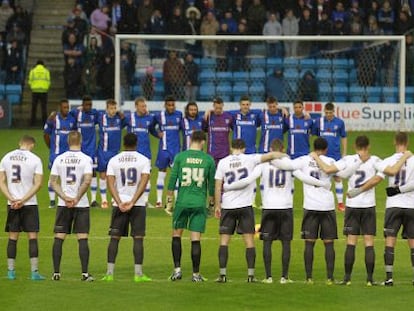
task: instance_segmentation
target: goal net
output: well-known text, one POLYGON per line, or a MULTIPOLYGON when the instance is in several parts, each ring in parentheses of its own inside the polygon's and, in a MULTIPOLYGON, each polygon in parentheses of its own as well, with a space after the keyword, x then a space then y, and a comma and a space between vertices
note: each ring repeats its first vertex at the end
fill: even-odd
MULTIPOLYGON (((214 97, 220 97, 226 102, 237 102, 242 95, 249 95, 253 103, 262 103, 270 96, 275 96, 280 103, 291 103, 296 100, 324 103, 330 101, 337 103, 360 103, 385 104, 398 103, 402 114, 406 100, 405 73, 405 36, 280 36, 276 37, 262 36, 175 36, 137 35, 117 35, 115 41, 115 97, 121 104, 130 101, 139 96, 145 97, 148 101, 161 102, 166 95, 174 95, 178 101, 211 102, 214 97)), ((407 101, 412 103, 414 94, 407 94, 407 101)))

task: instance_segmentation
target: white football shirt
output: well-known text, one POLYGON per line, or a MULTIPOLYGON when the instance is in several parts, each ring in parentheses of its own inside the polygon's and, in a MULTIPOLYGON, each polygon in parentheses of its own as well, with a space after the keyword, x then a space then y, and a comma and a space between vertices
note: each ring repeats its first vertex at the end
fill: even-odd
MULTIPOLYGON (((32 188, 35 174, 43 175, 43 166, 40 158, 29 150, 17 149, 6 154, 2 159, 0 163, 0 170, 5 173, 7 180, 7 186, 10 193, 15 199, 22 199, 28 191, 32 188)), ((37 198, 35 194, 24 205, 37 205, 37 198)))
MULTIPOLYGON (((361 164, 354 174, 352 174, 348 180, 348 191, 359 187, 365 183, 370 179, 376 175, 377 171, 375 167, 382 160, 373 154, 367 161, 361 163, 361 164)), ((353 208, 366 208, 376 206, 375 186, 367 191, 363 192, 357 196, 352 198, 346 198, 346 206, 353 208)), ((342 159, 346 162, 350 160, 353 161, 352 157, 356 157, 353 155, 351 156, 346 156, 342 159)))
MULTIPOLYGON (((92 159, 88 156, 80 151, 66 151, 54 160, 51 170, 51 175, 59 176, 62 190, 66 196, 73 198, 77 196, 79 188, 85 174, 92 174, 92 159)), ((86 192, 79 201, 76 207, 89 207, 89 203, 86 192)), ((65 206, 64 200, 58 197, 58 206, 65 206)))
MULTIPOLYGON (((400 171, 394 176, 388 176, 388 186, 390 187, 401 186, 410 183, 414 183, 414 157, 410 157, 405 163, 402 167, 400 171)), ((391 197, 387 197, 386 202, 386 208, 396 207, 403 208, 414 208, 414 191, 403 193, 391 197)), ((403 153, 396 153, 389 157, 384 159, 377 167, 379 173, 378 175, 384 178, 383 172, 387 166, 391 166, 395 164, 403 155, 403 153)))
MULTIPOLYGON (((222 181, 225 184, 230 184, 235 181, 248 177, 252 172, 255 166, 261 162, 261 154, 239 154, 237 155, 230 155, 219 161, 214 179, 222 181)), ((233 190, 223 193, 222 198, 222 209, 233 209, 242 207, 251 206, 253 202, 255 193, 253 192, 256 185, 255 179, 249 185, 242 189, 238 190, 233 190)))
MULTIPOLYGON (((123 203, 130 201, 136 192, 136 191, 141 179, 141 174, 150 174, 151 170, 151 163, 149 159, 136 151, 124 151, 110 159, 107 169, 107 176, 115 176, 115 186, 123 203)), ((145 206, 146 202, 142 195, 135 203, 134 206, 145 206)))

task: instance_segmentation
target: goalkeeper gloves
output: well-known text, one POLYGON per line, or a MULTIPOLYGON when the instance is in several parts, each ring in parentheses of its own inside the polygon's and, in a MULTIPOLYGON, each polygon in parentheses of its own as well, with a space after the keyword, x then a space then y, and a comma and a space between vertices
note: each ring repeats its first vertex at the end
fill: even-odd
POLYGON ((166 202, 165 209, 164 209, 167 214, 171 216, 173 211, 173 197, 169 196, 166 198, 166 202))
POLYGON ((392 197, 390 196, 394 196, 401 193, 400 188, 398 187, 387 187, 386 190, 387 196, 392 197))

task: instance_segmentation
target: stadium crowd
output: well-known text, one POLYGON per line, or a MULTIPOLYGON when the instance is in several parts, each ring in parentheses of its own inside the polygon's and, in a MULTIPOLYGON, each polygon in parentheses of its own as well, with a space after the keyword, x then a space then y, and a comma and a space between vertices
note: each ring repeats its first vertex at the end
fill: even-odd
MULTIPOLYGON (((407 35, 407 84, 412 86, 414 71, 414 51, 411 31, 414 25, 412 13, 413 9, 411 1, 374 1, 352 0, 336 1, 314 0, 282 1, 250 0, 206 1, 196 0, 178 1, 144 0, 98 1, 78 0, 70 13, 61 38, 65 57, 65 81, 68 98, 80 98, 83 93, 91 94, 95 98, 112 98, 114 69, 113 60, 114 53, 112 39, 114 34, 222 35, 287 35, 291 36, 312 35, 407 35)), ((171 49, 177 51, 176 59, 183 65, 185 56, 189 54, 195 59, 210 57, 217 58, 217 71, 237 71, 250 69, 246 59, 250 43, 243 41, 203 41, 189 40, 180 42, 168 43, 161 41, 149 41, 148 46, 150 59, 164 59, 167 63, 170 59, 171 49)), ((121 51, 122 63, 121 83, 127 87, 123 98, 129 99, 131 95, 131 88, 136 85, 141 85, 143 94, 148 100, 154 97, 155 79, 153 66, 149 65, 143 75, 136 75, 137 47, 132 41, 124 43, 121 51)), ((266 42, 266 56, 274 58, 320 56, 321 52, 340 47, 332 43, 322 42, 309 43, 303 42, 266 42)), ((384 81, 384 78, 370 78, 373 74, 367 66, 367 59, 375 63, 373 67, 385 68, 389 60, 393 50, 393 45, 375 51, 376 56, 372 58, 372 52, 367 52, 355 61, 355 68, 360 63, 359 71, 365 72, 362 77, 358 77, 361 86, 370 86, 379 83, 392 85, 393 81, 384 81)), ((200 86, 200 81, 194 79, 194 71, 187 71, 176 62, 178 67, 171 80, 171 75, 164 71, 161 77, 164 83, 156 86, 164 88, 163 96, 173 93, 181 100, 192 98, 184 95, 183 87, 196 82, 195 88, 200 86), (170 84, 180 84, 179 89, 171 93, 170 84)))

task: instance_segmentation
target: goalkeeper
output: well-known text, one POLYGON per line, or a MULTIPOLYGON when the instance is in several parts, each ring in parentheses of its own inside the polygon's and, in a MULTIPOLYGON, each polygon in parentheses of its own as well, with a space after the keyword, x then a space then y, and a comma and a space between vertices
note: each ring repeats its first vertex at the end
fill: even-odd
POLYGON ((208 195, 209 204, 213 203, 214 189, 215 163, 213 158, 202 150, 206 140, 204 131, 194 131, 191 137, 190 149, 181 152, 175 157, 168 185, 167 200, 165 211, 172 216, 173 223, 172 240, 172 253, 174 264, 174 270, 168 280, 175 281, 182 279, 181 262, 181 256, 182 252, 181 243, 181 237, 184 229, 190 230, 191 248, 191 256, 193 267, 192 282, 202 282, 207 280, 201 276, 199 271, 201 254, 201 245, 200 243, 201 235, 205 230, 206 222, 208 211, 206 204, 208 195), (174 210, 173 209, 173 194, 176 184, 178 185, 178 192, 174 210))

